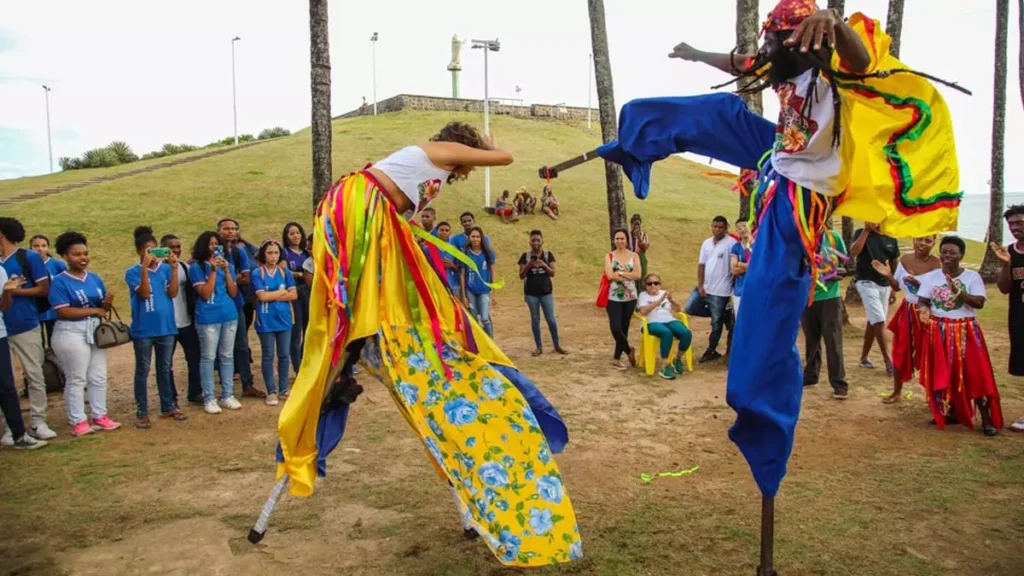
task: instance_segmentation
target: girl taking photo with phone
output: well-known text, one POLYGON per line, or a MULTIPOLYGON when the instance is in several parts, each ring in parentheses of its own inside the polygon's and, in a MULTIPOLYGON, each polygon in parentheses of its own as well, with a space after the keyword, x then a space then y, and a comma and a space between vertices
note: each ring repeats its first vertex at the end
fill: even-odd
POLYGON ((168 248, 159 248, 152 230, 149 226, 140 226, 134 230, 134 244, 140 261, 125 270, 125 281, 129 288, 132 316, 130 331, 135 354, 134 390, 137 411, 135 428, 148 429, 152 425, 148 413, 148 390, 147 385, 152 357, 156 354, 156 381, 160 405, 161 418, 184 422, 188 417, 176 406, 171 378, 172 358, 177 332, 173 301, 179 290, 178 278, 179 274, 178 259, 168 248))
POLYGON ((260 265, 251 275, 256 301, 255 327, 261 343, 262 358, 261 362, 262 372, 267 391, 266 404, 270 406, 278 405, 278 395, 286 397, 288 393, 290 345, 293 325, 292 304, 297 298, 296 285, 289 267, 281 266, 282 246, 274 240, 267 240, 261 246, 256 258, 260 265), (278 362, 277 380, 275 381, 274 365, 275 349, 278 362))
POLYGON ((241 405, 233 394, 234 346, 238 320, 238 311, 234 299, 238 292, 234 265, 224 258, 225 252, 220 237, 216 232, 208 231, 201 234, 196 241, 192 252, 193 262, 189 269, 189 278, 197 292, 195 322, 200 344, 200 372, 204 409, 207 414, 219 414, 222 408, 234 410, 240 409, 241 405), (222 392, 218 402, 214 394, 214 361, 219 359, 219 369, 222 392))

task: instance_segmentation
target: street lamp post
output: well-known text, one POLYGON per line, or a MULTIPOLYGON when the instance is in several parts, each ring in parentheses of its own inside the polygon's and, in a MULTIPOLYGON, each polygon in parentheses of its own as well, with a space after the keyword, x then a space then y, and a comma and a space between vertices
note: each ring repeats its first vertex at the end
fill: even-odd
MULTIPOLYGON (((489 99, 488 70, 488 54, 491 50, 496 52, 500 50, 500 43, 498 39, 492 40, 478 40, 474 39, 472 42, 472 49, 482 49, 484 54, 484 101, 483 105, 484 111, 484 134, 489 136, 489 99)), ((485 166, 485 207, 490 206, 490 168, 485 166)))
POLYGON ((234 145, 238 146, 237 114, 236 78, 235 67, 235 42, 242 40, 238 35, 232 39, 231 45, 232 51, 232 87, 233 109, 234 144, 234 145))
POLYGON ((373 114, 377 116, 377 94, 376 77, 375 54, 375 47, 378 40, 378 33, 374 32, 370 39, 372 44, 372 71, 373 93, 373 114))
POLYGON ((49 169, 50 173, 53 173, 53 163, 52 144, 51 129, 49 105, 49 98, 48 98, 51 88, 43 84, 44 93, 45 95, 46 109, 47 131, 48 142, 49 162, 49 169))

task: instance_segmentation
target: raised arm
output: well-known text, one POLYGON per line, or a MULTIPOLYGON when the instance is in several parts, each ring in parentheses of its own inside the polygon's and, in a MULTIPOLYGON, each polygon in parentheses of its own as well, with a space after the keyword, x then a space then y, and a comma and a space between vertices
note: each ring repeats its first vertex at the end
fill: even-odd
POLYGON ((485 167, 494 166, 505 166, 513 163, 513 156, 508 152, 493 145, 493 140, 487 139, 489 149, 480 149, 453 142, 431 142, 422 146, 432 163, 441 168, 448 170, 453 170, 457 167, 464 166, 485 167))
POLYGON ((682 42, 675 46, 669 56, 669 58, 675 58, 683 60, 703 63, 729 74, 735 75, 736 71, 743 69, 747 60, 753 58, 754 55, 741 54, 715 53, 698 50, 686 43, 682 42))

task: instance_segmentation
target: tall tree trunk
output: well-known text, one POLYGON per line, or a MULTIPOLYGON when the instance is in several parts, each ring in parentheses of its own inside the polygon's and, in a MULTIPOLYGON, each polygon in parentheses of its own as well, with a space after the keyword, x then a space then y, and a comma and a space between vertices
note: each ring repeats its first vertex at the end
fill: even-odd
MULTIPOLYGON (((1007 69, 1007 44, 1009 9, 1009 0, 996 0, 997 9, 995 43, 994 88, 992 133, 991 152, 991 184, 990 211, 987 236, 987 241, 1002 244, 1004 191, 1003 173, 1004 169, 1004 151, 1007 69)), ((986 250, 980 272, 986 282, 996 282, 1003 266, 990 247, 986 246, 986 250)))
POLYGON ((1024 0, 1019 0, 1018 6, 1019 26, 1019 86, 1022 103, 1024 105, 1024 0))
POLYGON ((331 72, 329 46, 328 7, 328 0, 309 0, 310 24, 311 94, 312 169, 312 201, 314 212, 332 183, 331 88, 331 72))
POLYGON ((890 54, 897 58, 899 57, 904 9, 904 0, 889 0, 888 11, 886 26, 886 33, 891 37, 890 54))
MULTIPOLYGON (((592 44, 593 59, 603 142, 607 143, 617 138, 617 119, 607 37, 603 0, 588 0, 588 5, 592 44)), ((626 207, 620 168, 617 164, 605 161, 606 184, 609 219, 609 235, 610 241, 615 230, 627 228, 626 207)))
MULTIPOLYGON (((746 54, 753 54, 757 52, 758 48, 759 18, 759 0, 736 0, 736 43, 737 53, 746 54)), ((757 185, 757 179, 748 179, 739 195, 739 218, 744 221, 750 217, 750 208, 749 195, 753 193, 757 185)), ((762 93, 743 95, 744 101, 750 110, 759 115, 763 114, 762 93)))

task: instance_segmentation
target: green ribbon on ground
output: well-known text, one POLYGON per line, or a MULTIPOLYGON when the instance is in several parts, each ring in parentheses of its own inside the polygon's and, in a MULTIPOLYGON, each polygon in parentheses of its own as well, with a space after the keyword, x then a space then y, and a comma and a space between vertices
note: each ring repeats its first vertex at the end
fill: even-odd
MULTIPOLYGON (((415 236, 431 244, 437 248, 442 252, 450 255, 464 265, 480 276, 482 281, 482 275, 475 262, 464 253, 456 248, 452 245, 438 238, 429 232, 417 226, 409 226, 415 236)), ((493 283, 484 282, 485 285, 495 290, 503 288, 504 284, 504 279, 493 283)))
POLYGON ((699 466, 694 466, 694 467, 676 472, 665 472, 653 474, 641 474, 640 478, 643 483, 650 483, 657 477, 679 477, 693 473, 699 470, 699 466))

